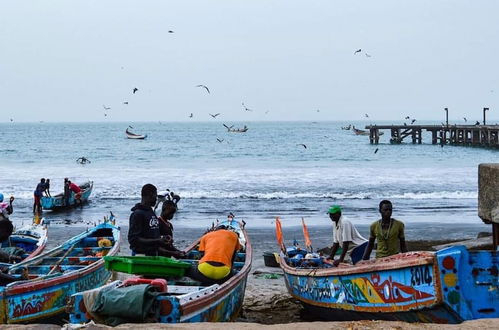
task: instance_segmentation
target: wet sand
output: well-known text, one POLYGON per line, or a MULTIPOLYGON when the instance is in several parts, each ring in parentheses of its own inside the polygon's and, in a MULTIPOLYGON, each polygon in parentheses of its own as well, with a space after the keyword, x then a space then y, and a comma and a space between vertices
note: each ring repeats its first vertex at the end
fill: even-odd
MULTIPOLYGON (((253 258, 252 269, 248 278, 242 315, 237 319, 238 322, 268 324, 299 323, 305 321, 301 305, 292 298, 287 292, 280 268, 266 267, 264 263, 263 253, 267 251, 276 253, 278 249, 273 228, 252 228, 248 226, 247 230, 253 249, 253 258)), ((446 225, 441 228, 437 225, 428 230, 428 224, 414 225, 406 233, 408 240, 408 247, 410 251, 425 250, 432 250, 432 246, 452 241, 473 238, 481 231, 487 231, 488 226, 478 224, 453 228, 452 236, 448 236, 446 225), (428 240, 411 240, 409 235, 416 237, 424 237, 428 240)), ((49 248, 82 231, 85 227, 78 226, 52 225, 49 231, 49 248)), ((184 248, 203 234, 204 229, 184 228, 180 225, 176 225, 174 234, 176 245, 180 248, 184 248)), ((314 247, 320 248, 332 245, 332 228, 328 227, 321 228, 308 228, 314 247)), ((357 322, 351 323, 346 322, 342 323, 332 322, 334 323, 320 323, 326 328, 346 328, 357 327, 378 328, 386 327, 385 322, 369 325, 357 322)), ((301 227, 284 228, 284 234, 286 241, 298 240, 303 241, 301 227)), ((130 255, 127 239, 127 227, 122 226, 121 254, 130 255)), ((303 325, 293 325, 293 329, 305 329, 311 327, 309 323, 303 323, 303 325)), ((256 327, 249 325, 237 324, 237 327, 252 329, 256 327)), ((397 328, 406 324, 398 322, 388 326, 397 328)), ((360 227, 361 234, 366 235, 367 227, 360 227)))

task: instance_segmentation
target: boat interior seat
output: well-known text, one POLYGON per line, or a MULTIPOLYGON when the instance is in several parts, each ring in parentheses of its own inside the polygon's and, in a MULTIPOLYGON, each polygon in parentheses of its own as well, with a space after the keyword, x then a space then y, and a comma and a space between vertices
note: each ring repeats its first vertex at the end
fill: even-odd
MULTIPOLYGON (((64 265, 87 265, 101 259, 100 257, 84 256, 82 257, 65 257, 63 261, 59 264, 64 265)), ((60 261, 61 257, 47 257, 42 260, 38 265, 52 265, 60 261)))

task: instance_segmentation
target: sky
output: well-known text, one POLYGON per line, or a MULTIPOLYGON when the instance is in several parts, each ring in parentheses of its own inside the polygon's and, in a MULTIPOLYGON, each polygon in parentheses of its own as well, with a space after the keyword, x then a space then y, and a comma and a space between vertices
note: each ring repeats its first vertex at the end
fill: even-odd
POLYGON ((307 1, 285 0, 217 0, 183 1, 72 0, 20 1, 3 1, 0 16, 0 122, 13 122, 155 121, 362 120, 367 112, 371 120, 401 120, 405 117, 440 121, 445 119, 444 107, 449 107, 449 117, 459 122, 481 120, 483 107, 490 107, 488 118, 499 119, 499 22, 497 18, 499 2, 494 0, 407 0, 341 0, 307 1), (196 85, 207 85, 211 94, 196 85), (242 102, 253 111, 245 111, 242 102), (215 120, 210 114, 221 113, 215 120))

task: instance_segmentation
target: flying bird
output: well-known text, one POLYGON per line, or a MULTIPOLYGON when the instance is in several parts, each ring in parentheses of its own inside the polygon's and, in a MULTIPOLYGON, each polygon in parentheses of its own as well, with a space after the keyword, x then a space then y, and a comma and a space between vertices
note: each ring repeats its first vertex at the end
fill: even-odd
POLYGON ((168 30, 168 33, 174 33, 174 31, 172 30, 168 30))
POLYGON ((128 127, 131 129, 133 129, 135 128, 129 125, 128 127))
POLYGON ((406 116, 405 119, 408 120, 410 119, 410 116, 406 116))
POLYGON ((268 114, 269 112, 269 110, 265 111, 265 114, 268 114))
POLYGON ((127 101, 123 102, 123 104, 128 105, 129 103, 130 102, 127 101))
POLYGON ((10 117, 10 121, 13 122, 13 119, 11 118, 10 117))
POLYGON ((193 118, 193 114, 192 112, 189 116, 189 118, 193 118))
POLYGON ((375 155, 378 151, 379 149, 380 148, 376 148, 374 152, 375 155))
POLYGON ((371 57, 371 55, 367 53, 365 53, 365 56, 369 58, 371 57))
POLYGON ((217 140, 220 144, 221 143, 225 140, 223 139, 221 139, 217 138, 217 140))
POLYGON ((319 108, 318 110, 317 108, 316 112, 320 112, 319 108))
POLYGON ((220 115, 220 113, 212 114, 210 113, 209 115, 214 118, 215 118, 220 115))
POLYGON ((206 90, 210 95, 210 91, 208 87, 204 85, 200 85, 202 84, 195 86, 197 87, 201 87, 205 89, 206 89, 206 90))
POLYGON ((303 146, 306 150, 307 148, 308 147, 304 144, 297 144, 297 146, 303 146))
POLYGON ((133 87, 133 94, 135 94, 138 90, 139 89, 135 87, 134 89, 133 87))
POLYGON ((105 110, 109 110, 112 108, 110 107, 106 107, 104 104, 103 107, 105 110))
POLYGON ((412 119, 411 122, 411 124, 415 124, 413 123, 416 122, 416 119, 412 119))
POLYGON ((107 113, 104 113, 104 116, 107 117, 107 113))
POLYGON ((245 102, 242 102, 242 106, 243 106, 245 111, 254 111, 251 109, 246 107, 244 103, 245 102))
POLYGON ((366 112, 365 117, 368 118, 369 118, 369 116, 366 112))
POLYGON ((463 117, 464 121, 467 122, 467 118, 465 117, 463 117))
POLYGON ((363 49, 359 49, 355 51, 354 54, 354 55, 361 52, 362 50, 363 49))

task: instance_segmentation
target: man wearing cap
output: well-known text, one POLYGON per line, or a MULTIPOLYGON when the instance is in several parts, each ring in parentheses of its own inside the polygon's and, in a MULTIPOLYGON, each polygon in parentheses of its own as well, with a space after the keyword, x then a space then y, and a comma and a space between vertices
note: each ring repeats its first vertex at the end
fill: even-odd
POLYGON ((337 266, 344 261, 347 253, 348 253, 353 264, 355 264, 362 259, 365 250, 369 242, 363 237, 360 234, 351 222, 342 216, 341 207, 337 205, 334 205, 329 208, 328 213, 330 218, 335 224, 334 239, 330 258, 335 266, 337 266), (340 258, 334 261, 334 257, 340 245, 342 243, 342 252, 340 258))

